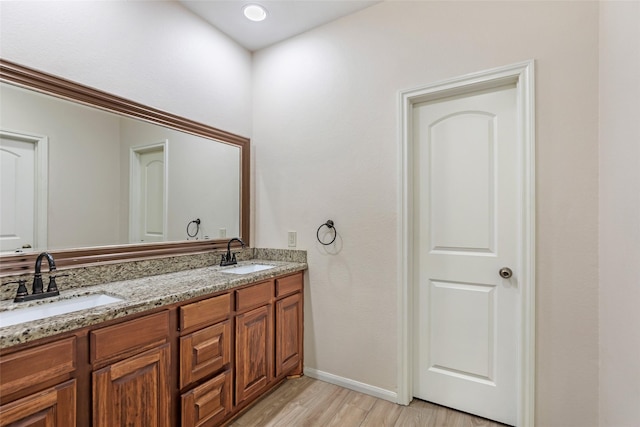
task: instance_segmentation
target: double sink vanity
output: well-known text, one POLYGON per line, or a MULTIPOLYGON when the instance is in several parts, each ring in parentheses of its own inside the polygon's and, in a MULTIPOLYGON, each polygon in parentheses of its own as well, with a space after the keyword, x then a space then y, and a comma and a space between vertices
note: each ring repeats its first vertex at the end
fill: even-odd
POLYGON ((37 229, 11 231, 0 249, 0 426, 171 426, 198 427, 224 425, 286 377, 303 374, 303 273, 307 269, 306 252, 248 248, 232 254, 231 249, 250 241, 250 139, 242 136, 0 58, 0 137, 34 153, 35 187, 23 192, 19 178, 3 185, 27 201, 6 206, 7 224, 20 224, 30 217, 37 229), (140 178, 147 161, 156 165, 153 184, 145 188, 140 178), (140 208, 146 190, 158 195, 151 209, 140 208), (80 146, 88 169, 64 162, 76 158, 80 146), (54 249, 55 261, 45 253, 38 255, 32 248, 54 249), (50 271, 39 276, 41 264, 46 257, 50 271), (21 134, 3 129, 22 129, 21 134), (35 278, 31 291, 27 282, 35 278))
POLYGON ((248 259, 231 266, 211 266, 87 286, 74 286, 74 274, 58 281, 61 295, 47 299, 18 303, 5 299, 0 302, 0 425, 37 425, 41 422, 61 426, 212 426, 223 425, 266 392, 287 377, 301 375, 303 367, 303 274, 307 267, 306 256, 282 261, 283 257, 263 258, 248 259))

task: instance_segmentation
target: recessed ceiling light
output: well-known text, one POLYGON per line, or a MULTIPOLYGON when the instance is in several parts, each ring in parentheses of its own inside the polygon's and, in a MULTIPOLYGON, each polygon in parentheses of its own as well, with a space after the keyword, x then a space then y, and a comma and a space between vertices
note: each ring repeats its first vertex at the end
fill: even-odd
POLYGON ((263 20, 267 17, 267 12, 265 8, 259 5, 255 4, 251 4, 244 6, 243 11, 246 18, 252 21, 258 22, 263 20))

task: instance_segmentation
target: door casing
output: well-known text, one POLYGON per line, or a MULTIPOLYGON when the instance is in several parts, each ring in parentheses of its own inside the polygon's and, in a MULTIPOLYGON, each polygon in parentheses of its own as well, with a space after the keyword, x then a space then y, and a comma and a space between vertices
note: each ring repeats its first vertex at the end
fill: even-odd
POLYGON ((48 245, 48 176, 49 140, 47 136, 28 133, 20 131, 0 130, 0 135, 2 138, 13 139, 34 144, 35 150, 35 158, 34 221, 34 236, 31 251, 47 250, 48 245))
POLYGON ((158 143, 130 147, 130 154, 129 189, 129 241, 132 243, 139 243, 140 229, 139 224, 139 220, 141 213, 139 207, 139 201, 141 196, 139 188, 139 182, 141 173, 139 159, 139 155, 146 152, 158 150, 163 152, 164 160, 164 179, 163 232, 165 240, 168 236, 168 155, 169 144, 167 139, 158 143))
POLYGON ((518 365, 518 391, 517 426, 534 427, 535 388, 535 150, 534 60, 528 61, 466 75, 403 91, 399 95, 399 167, 400 171, 398 245, 399 284, 398 297, 398 386, 397 403, 407 405, 413 398, 412 368, 413 306, 413 218, 412 151, 413 125, 412 121, 414 105, 431 100, 471 93, 512 83, 516 85, 520 176, 519 191, 520 206, 518 222, 522 241, 519 249, 517 269, 522 289, 519 310, 518 365))

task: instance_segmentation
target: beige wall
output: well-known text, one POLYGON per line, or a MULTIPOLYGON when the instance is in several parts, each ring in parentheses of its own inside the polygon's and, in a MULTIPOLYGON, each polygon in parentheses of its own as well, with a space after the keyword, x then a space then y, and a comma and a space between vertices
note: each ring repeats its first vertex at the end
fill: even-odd
POLYGON ((600 426, 631 427, 640 424, 640 170, 640 2, 603 2, 600 7, 600 247, 600 426))
POLYGON ((595 426, 607 426, 626 426, 638 419, 638 337, 633 328, 638 322, 638 233, 638 165, 637 94, 620 86, 619 81, 637 82, 638 60, 630 60, 623 41, 637 36, 637 5, 628 10, 591 2, 386 2, 255 54, 253 81, 251 55, 174 2, 0 2, 0 56, 246 136, 254 132, 255 245, 286 248, 286 231, 298 230, 298 247, 309 250, 305 353, 307 366, 393 392, 396 387, 396 338, 398 149, 397 91, 451 77, 529 59, 536 59, 538 228, 537 363, 537 426, 595 426), (331 253, 315 242, 315 229, 328 218, 334 219, 340 233, 337 250, 331 253), (600 125, 600 229, 598 233, 598 121, 600 125), (601 241, 600 304, 598 311, 598 235, 601 241), (598 355, 602 363, 598 387, 598 355), (598 312, 600 316, 600 347, 598 343, 598 312), (602 87, 599 112, 598 83, 602 87))
POLYGON ((299 247, 309 250, 309 276, 305 311, 305 355, 307 367, 392 392, 397 391, 397 357, 396 302, 398 286, 397 240, 398 212, 398 91, 465 74, 535 58, 536 62, 537 206, 537 330, 536 417, 538 426, 590 426, 598 424, 598 159, 598 4, 583 2, 385 2, 254 54, 254 126, 256 198, 256 246, 286 247, 286 230, 297 230, 299 247), (338 249, 332 254, 315 242, 315 228, 331 217, 339 230, 338 249))
POLYGON ((102 110, 93 109, 3 84, 0 90, 0 129, 31 135, 46 136, 48 140, 48 249, 55 249, 124 243, 119 238, 119 228, 118 201, 120 196, 119 181, 120 166, 118 141, 120 132, 120 121, 117 115, 105 114, 102 110), (75 121, 74 125, 70 127, 70 121, 75 121))
MULTIPOLYGON (((130 151, 132 147, 154 144, 167 140, 168 162, 168 186, 167 190, 168 202, 168 221, 167 240, 171 241, 192 239, 187 236, 187 224, 197 218, 202 219, 197 236, 200 240, 206 237, 213 239, 218 238, 219 228, 225 228, 229 237, 239 236, 240 201, 239 197, 240 179, 240 148, 137 120, 123 119, 121 129, 121 143, 120 160, 124 167, 121 176, 121 197, 120 206, 121 222, 126 226, 129 221, 129 173, 130 151)), ((124 234, 128 239, 129 229, 124 227, 124 234)), ((196 228, 192 225, 191 234, 196 233, 196 228)))
POLYGON ((251 135, 251 54, 175 1, 0 1, 0 54, 3 58, 93 87, 153 107, 242 135, 251 135))

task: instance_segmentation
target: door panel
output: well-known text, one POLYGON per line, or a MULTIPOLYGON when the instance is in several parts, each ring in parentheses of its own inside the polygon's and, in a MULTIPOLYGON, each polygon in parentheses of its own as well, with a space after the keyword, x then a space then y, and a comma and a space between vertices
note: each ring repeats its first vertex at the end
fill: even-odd
POLYGON ((2 198, 0 202, 0 252, 21 250, 25 246, 34 247, 35 191, 35 143, 24 141, 3 136, 0 140, 0 194, 2 198))
POLYGON ((418 104, 414 111, 414 178, 416 266, 414 360, 414 396, 430 401, 509 424, 515 424, 517 405, 517 308, 519 293, 517 283, 518 235, 518 164, 516 104, 516 86, 506 86, 500 88, 418 104), (502 279, 498 273, 501 267, 510 267, 517 273, 510 279, 502 279))
POLYGON ((456 250, 485 253, 492 253, 495 246, 495 208, 494 204, 495 184, 495 168, 493 162, 493 153, 495 149, 495 136, 494 131, 496 119, 494 115, 471 112, 462 112, 441 119, 429 127, 430 154, 429 177, 431 230, 430 237, 430 246, 432 250, 456 251, 456 250))
POLYGON ((140 155, 141 178, 140 185, 141 202, 140 211, 142 213, 140 226, 141 234, 140 241, 147 242, 158 242, 164 240, 164 195, 165 191, 164 184, 165 181, 164 174, 165 167, 164 162, 164 150, 147 152, 140 155))
POLYGON ((169 386, 170 364, 170 356, 169 343, 157 348, 110 365, 93 373, 93 426, 98 427, 126 426, 137 427, 168 427, 170 422, 170 407, 171 395, 169 386))

